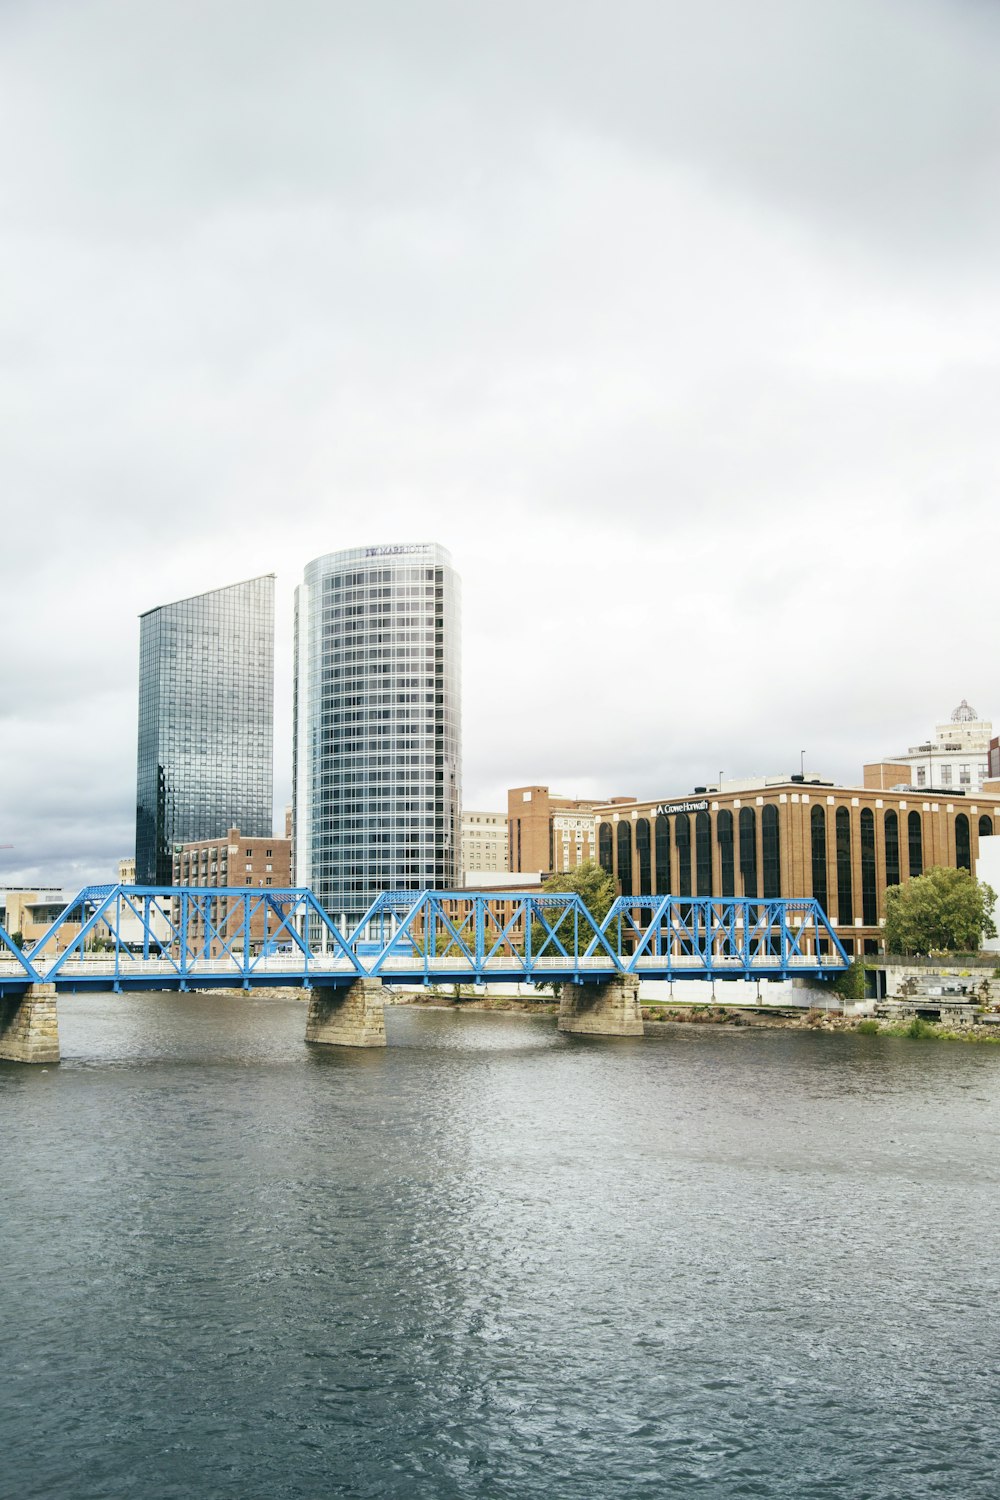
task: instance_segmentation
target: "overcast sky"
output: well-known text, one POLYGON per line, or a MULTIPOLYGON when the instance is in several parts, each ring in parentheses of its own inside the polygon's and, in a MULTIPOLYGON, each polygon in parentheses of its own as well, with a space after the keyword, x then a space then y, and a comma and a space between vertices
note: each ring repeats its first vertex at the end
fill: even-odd
POLYGON ((3 500, 1 844, 0 884, 107 880, 134 843, 138 613, 266 570, 277 572, 276 802, 290 796, 290 601, 308 559, 344 546, 432 539, 449 547, 464 580, 464 777, 466 806, 505 807, 505 787, 536 779, 566 793, 673 795, 714 776, 808 770, 853 782, 862 762, 916 743, 963 698, 1000 721, 995 617, 1000 441, 1000 7, 987 0, 103 0, 3 0, 0 4, 0 470, 3 500))

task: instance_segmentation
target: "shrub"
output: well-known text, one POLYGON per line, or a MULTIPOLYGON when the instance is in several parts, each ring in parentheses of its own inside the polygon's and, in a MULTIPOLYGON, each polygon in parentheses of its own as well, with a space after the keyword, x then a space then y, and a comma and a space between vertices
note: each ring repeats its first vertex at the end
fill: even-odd
POLYGON ((865 1035, 873 1035, 878 1034, 880 1030, 880 1026, 877 1020, 869 1018, 860 1021, 856 1029, 858 1033, 865 1035))
POLYGON ((937 1035, 933 1026, 919 1017, 914 1016, 906 1028, 904 1034, 911 1039, 924 1039, 933 1037, 937 1035))

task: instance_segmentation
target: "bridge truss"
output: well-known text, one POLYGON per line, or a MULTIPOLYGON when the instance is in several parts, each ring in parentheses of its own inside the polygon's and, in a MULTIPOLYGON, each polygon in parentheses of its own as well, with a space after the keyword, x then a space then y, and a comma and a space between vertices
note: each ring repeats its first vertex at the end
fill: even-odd
POLYGON ((814 900, 760 900, 650 896, 621 896, 598 924, 576 894, 532 892, 390 892, 379 897, 351 933, 342 934, 308 889, 112 886, 88 886, 66 907, 27 954, 0 927, 0 994, 22 992, 29 984, 50 983, 61 989, 181 989, 263 985, 336 986, 371 977, 392 983, 597 982, 624 974, 650 979, 830 977, 851 962, 825 914, 814 900))

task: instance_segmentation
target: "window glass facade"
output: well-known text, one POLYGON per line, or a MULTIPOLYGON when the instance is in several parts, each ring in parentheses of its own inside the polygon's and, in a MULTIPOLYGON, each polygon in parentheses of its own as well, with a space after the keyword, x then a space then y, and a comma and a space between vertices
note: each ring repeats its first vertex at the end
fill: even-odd
POLYGON ((763 807, 761 820, 763 896, 767 899, 780 897, 781 892, 779 825, 779 810, 772 803, 763 807))
POLYGON ((432 543, 351 549, 312 560, 296 593, 293 729, 293 808, 297 883, 311 886, 322 906, 335 918, 354 922, 382 891, 454 888, 459 872, 461 747, 460 676, 460 583, 445 549, 432 543))
POLYGON ((866 926, 876 926, 878 921, 877 880, 874 812, 867 808, 861 811, 860 820, 861 877, 862 895, 862 913, 863 921, 866 926))
POLYGON ((956 866, 971 872, 971 853, 970 826, 968 816, 963 813, 956 814, 955 828, 956 866))
POLYGON ((844 926, 853 924, 853 888, 851 858, 851 820, 849 808, 841 807, 837 809, 835 823, 838 900, 837 924, 844 926))
POLYGON ((818 805, 813 805, 810 815, 812 895, 826 913, 828 906, 827 848, 826 843, 826 816, 825 809, 818 805))
POLYGON ((670 893, 671 885, 670 818, 660 813, 655 820, 654 831, 656 892, 661 895, 670 893))
POLYGON ((706 812, 698 812, 695 817, 695 838, 696 892, 698 896, 710 896, 712 892, 712 835, 710 815, 706 812))
POLYGON ((598 857, 600 865, 607 873, 612 874, 614 869, 613 860, 612 829, 611 825, 605 821, 599 825, 598 840, 598 857))
POLYGON ((898 815, 894 809, 885 812, 884 825, 885 855, 886 886, 891 886, 900 884, 900 863, 898 815))
POLYGON ((739 816, 739 847, 740 869, 743 887, 742 894, 746 897, 757 898, 757 886, 756 816, 753 808, 741 808, 739 816))
POLYGON ((983 815, 979 817, 978 831, 980 837, 986 837, 991 836, 993 832, 992 819, 987 815, 983 815))
POLYGON ((731 811, 724 809, 717 814, 717 840, 719 848, 721 894, 725 897, 733 897, 735 893, 735 873, 733 816, 731 811))
POLYGON ((136 879, 139 884, 170 885, 174 845, 213 839, 235 825, 246 836, 267 837, 273 829, 273 691, 274 576, 266 575, 154 609, 141 616, 136 825, 136 879))
POLYGON ((631 829, 628 822, 623 821, 618 824, 617 837, 618 877, 621 894, 626 895, 634 894, 632 880, 632 862, 631 829))
POLYGON ((922 874, 923 866, 923 855, 922 822, 920 813, 914 810, 909 812, 907 819, 909 878, 916 878, 922 874))
POLYGON ((674 840, 677 857, 677 895, 686 896, 692 895, 691 868, 691 841, 690 820, 687 813, 676 814, 674 822, 674 840))
POLYGON ((647 818, 639 818, 636 823, 636 846, 639 882, 638 894, 652 894, 651 850, 650 841, 650 826, 647 818))

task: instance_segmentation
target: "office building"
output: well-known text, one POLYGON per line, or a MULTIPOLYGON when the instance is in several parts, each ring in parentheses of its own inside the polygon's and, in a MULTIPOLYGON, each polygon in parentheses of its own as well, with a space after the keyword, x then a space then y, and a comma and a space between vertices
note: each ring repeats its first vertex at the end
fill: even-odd
POLYGON ((454 888, 459 876, 461 737, 460 704, 460 583, 447 551, 434 543, 369 546, 328 554, 310 562, 296 594, 293 774, 293 842, 296 885, 308 885, 335 920, 356 921, 381 891, 454 888))
POLYGON ((901 753, 864 767, 865 785, 879 788, 904 785, 947 792, 953 790, 975 794, 992 775, 990 754, 992 734, 992 722, 979 719, 974 709, 964 698, 946 723, 936 725, 932 738, 901 753))
POLYGON ((841 787, 822 780, 793 775, 698 787, 689 793, 623 807, 610 804, 597 810, 595 817, 599 863, 615 876, 620 894, 770 898, 816 897, 849 954, 877 953, 881 942, 886 890, 938 865, 976 870, 980 842, 1000 832, 1000 795, 923 794, 912 788, 841 787))
POLYGON ((487 876, 508 872, 507 844, 507 818, 504 812, 471 811, 463 809, 461 820, 461 867, 465 885, 477 884, 487 876))
POLYGON ((596 857, 594 809, 606 804, 616 805, 632 803, 635 798, 623 797, 578 799, 552 794, 547 786, 536 785, 508 789, 508 851, 509 869, 513 872, 539 872, 543 875, 568 871, 596 857))
POLYGON ((153 609, 141 616, 136 837, 136 877, 139 884, 170 885, 175 845, 218 837, 220 831, 235 826, 251 836, 266 836, 272 827, 273 743, 273 573, 153 609))
MULTIPOLYGON (((257 892, 286 889, 291 885, 291 840, 270 834, 263 836, 244 835, 238 827, 212 839, 188 842, 175 847, 173 859, 173 885, 194 888, 249 888, 257 892)), ((250 944, 260 943, 277 925, 275 914, 259 909, 251 914, 250 944)), ((205 938, 202 915, 195 909, 189 913, 189 938, 196 944, 205 938)), ((231 938, 238 917, 241 921, 242 901, 233 908, 234 914, 226 930, 231 938)), ((222 953, 222 945, 213 934, 208 934, 210 954, 222 953)))

